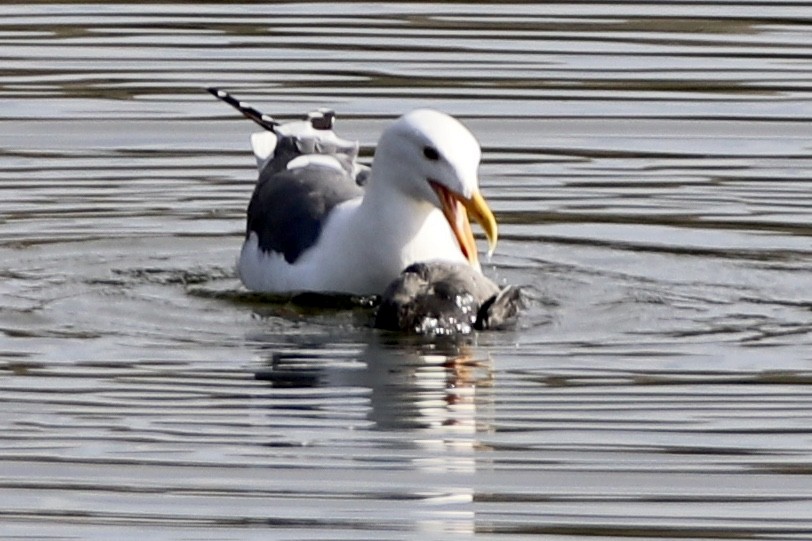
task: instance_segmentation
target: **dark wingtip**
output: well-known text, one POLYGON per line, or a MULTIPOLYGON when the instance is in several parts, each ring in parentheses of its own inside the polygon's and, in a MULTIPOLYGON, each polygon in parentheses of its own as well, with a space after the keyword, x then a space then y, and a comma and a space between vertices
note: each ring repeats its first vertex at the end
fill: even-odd
POLYGON ((260 112, 249 105, 239 100, 227 92, 214 87, 206 87, 206 90, 215 97, 238 110, 241 114, 269 131, 274 132, 280 124, 270 116, 260 112))

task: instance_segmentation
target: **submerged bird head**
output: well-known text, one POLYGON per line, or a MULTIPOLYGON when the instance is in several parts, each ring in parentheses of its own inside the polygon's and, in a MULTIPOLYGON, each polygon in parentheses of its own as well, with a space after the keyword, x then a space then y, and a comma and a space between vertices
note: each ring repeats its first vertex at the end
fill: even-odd
POLYGON ((469 220, 469 214, 481 225, 488 240, 490 254, 494 251, 497 240, 497 228, 495 218, 479 191, 478 172, 481 155, 480 146, 471 132, 453 117, 431 109, 418 109, 403 116, 385 130, 380 139, 373 163, 373 180, 375 168, 385 168, 388 176, 397 184, 393 187, 406 195, 419 201, 424 201, 441 210, 449 224, 463 254, 471 264, 476 265, 478 261, 477 251, 469 220))

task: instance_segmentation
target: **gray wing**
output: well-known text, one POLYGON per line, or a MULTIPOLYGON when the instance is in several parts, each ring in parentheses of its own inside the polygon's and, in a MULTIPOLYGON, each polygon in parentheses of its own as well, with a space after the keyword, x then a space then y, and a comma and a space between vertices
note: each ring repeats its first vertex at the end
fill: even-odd
POLYGON ((328 214, 338 204, 361 195, 363 191, 350 175, 329 167, 309 166, 275 172, 264 170, 253 193, 247 212, 247 236, 253 232, 257 234, 259 246, 263 251, 281 253, 288 263, 294 263, 302 253, 317 242, 328 214))
POLYGON ((254 149, 259 161, 260 175, 248 207, 246 237, 256 232, 260 250, 281 253, 288 263, 294 263, 305 250, 317 243, 328 214, 338 204, 363 194, 362 187, 369 174, 369 167, 358 163, 358 144, 338 137, 332 130, 335 119, 334 111, 323 109, 308 113, 303 120, 283 124, 218 88, 207 88, 208 92, 236 109, 245 116, 273 134, 273 145, 263 148, 262 156, 254 149), (319 156, 328 160, 331 167, 312 163, 293 165, 295 159, 319 156))

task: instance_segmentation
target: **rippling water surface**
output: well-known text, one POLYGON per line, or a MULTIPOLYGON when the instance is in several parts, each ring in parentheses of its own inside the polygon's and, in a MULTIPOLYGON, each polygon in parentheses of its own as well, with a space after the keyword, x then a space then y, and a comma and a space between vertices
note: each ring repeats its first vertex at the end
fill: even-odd
POLYGON ((720 2, 659 3, 426 4, 408 3, 222 4, 3 4, 0 32, 0 530, 6 539, 317 539, 590 538, 810 538, 812 531, 812 15, 807 2, 720 2), (529 305, 516 329, 455 342, 419 342, 371 331, 368 310, 269 302, 242 291, 233 272, 255 173, 247 139, 254 127, 201 89, 218 84, 282 119, 325 105, 339 111, 338 131, 361 142, 366 161, 384 124, 411 107, 432 106, 461 117, 483 144, 481 183, 500 223, 502 241, 485 272, 501 282, 523 285, 529 305))

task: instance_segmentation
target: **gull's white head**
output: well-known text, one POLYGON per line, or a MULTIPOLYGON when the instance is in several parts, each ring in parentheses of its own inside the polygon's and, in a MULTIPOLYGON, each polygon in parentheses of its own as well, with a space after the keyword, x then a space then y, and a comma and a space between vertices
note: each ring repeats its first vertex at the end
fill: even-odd
POLYGON ((490 253, 495 248, 497 237, 496 220, 479 192, 478 171, 481 155, 480 146, 471 132, 457 120, 446 114, 431 109, 418 109, 404 115, 384 131, 378 144, 373 163, 372 184, 376 182, 375 178, 384 175, 391 180, 392 188, 418 201, 424 201, 441 210, 447 219, 464 255, 473 264, 477 264, 477 253, 468 218, 469 214, 481 225, 488 239, 490 253))

